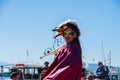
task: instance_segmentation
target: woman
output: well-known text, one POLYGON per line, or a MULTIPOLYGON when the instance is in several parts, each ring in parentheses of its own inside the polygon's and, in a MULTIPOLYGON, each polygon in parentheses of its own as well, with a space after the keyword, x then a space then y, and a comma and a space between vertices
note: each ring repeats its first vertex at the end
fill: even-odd
POLYGON ((45 74, 44 78, 42 79, 45 80, 81 80, 82 68, 82 57, 81 59, 82 55, 81 46, 79 40, 80 32, 78 28, 77 22, 73 20, 68 20, 66 21, 59 26, 59 28, 53 30, 53 31, 57 31, 58 33, 59 34, 55 36, 55 38, 60 35, 63 36, 64 40, 65 38, 66 43, 67 44, 63 46, 58 55, 48 70, 45 74))

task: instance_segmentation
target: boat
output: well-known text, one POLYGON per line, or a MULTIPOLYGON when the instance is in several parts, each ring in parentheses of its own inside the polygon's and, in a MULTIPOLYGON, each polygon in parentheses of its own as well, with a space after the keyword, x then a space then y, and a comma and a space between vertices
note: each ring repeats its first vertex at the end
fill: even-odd
POLYGON ((118 71, 114 71, 116 70, 110 72, 110 79, 113 80, 119 80, 119 78, 118 71))
POLYGON ((2 68, 0 75, 0 76, 5 77, 10 77, 10 68, 9 67, 6 67, 2 68))
POLYGON ((12 67, 10 73, 15 72, 22 72, 21 76, 23 79, 24 80, 40 80, 40 77, 39 77, 42 67, 41 65, 35 64, 16 64, 16 65, 12 67))

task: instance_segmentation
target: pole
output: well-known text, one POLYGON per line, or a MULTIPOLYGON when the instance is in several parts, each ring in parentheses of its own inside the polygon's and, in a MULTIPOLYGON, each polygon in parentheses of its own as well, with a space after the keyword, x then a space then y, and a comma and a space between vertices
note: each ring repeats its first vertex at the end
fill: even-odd
POLYGON ((28 49, 26 53, 27 53, 27 62, 28 60, 27 64, 29 61, 29 54, 28 49))
POLYGON ((106 64, 104 53, 104 51, 103 40, 102 41, 102 45, 101 43, 102 49, 102 60, 103 64, 106 64))
POLYGON ((112 80, 112 75, 111 74, 112 70, 111 61, 111 50, 109 53, 109 59, 110 71, 110 80, 112 80))

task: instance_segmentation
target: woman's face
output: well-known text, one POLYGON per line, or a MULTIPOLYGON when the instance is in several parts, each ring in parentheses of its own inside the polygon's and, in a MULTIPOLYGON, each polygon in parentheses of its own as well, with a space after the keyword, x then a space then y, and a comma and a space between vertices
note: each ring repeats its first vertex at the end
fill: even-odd
POLYGON ((65 30, 63 34, 64 40, 65 38, 66 43, 70 43, 73 39, 77 37, 77 34, 70 28, 69 28, 65 30))

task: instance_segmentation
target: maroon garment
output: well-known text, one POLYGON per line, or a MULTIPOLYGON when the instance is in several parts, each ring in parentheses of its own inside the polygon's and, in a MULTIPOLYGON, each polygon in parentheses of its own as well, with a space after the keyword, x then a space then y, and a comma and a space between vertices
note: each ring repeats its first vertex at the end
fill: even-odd
POLYGON ((80 54, 82 54, 79 52, 81 52, 78 44, 77 43, 73 43, 71 47, 71 45, 67 45, 63 47, 53 63, 52 64, 46 73, 43 80, 81 80, 82 68, 82 62, 80 54))

